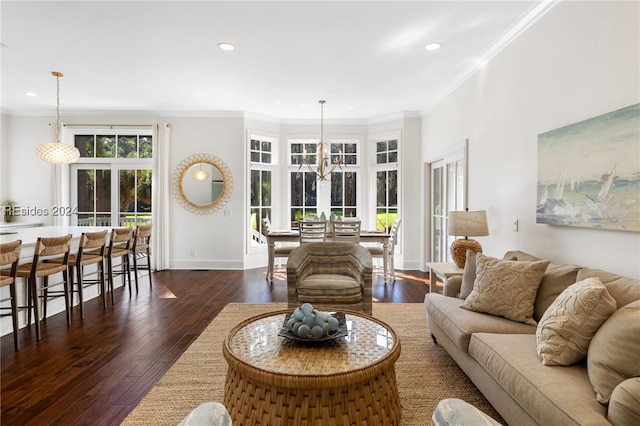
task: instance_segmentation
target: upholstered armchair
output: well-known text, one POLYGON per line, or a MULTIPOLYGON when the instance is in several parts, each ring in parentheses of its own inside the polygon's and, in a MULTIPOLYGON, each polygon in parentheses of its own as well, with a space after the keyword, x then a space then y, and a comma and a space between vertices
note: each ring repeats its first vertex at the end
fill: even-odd
POLYGON ((344 309, 359 311, 372 315, 372 257, 367 249, 357 244, 346 242, 320 242, 303 244, 295 248, 290 254, 287 264, 287 280, 288 308, 293 309, 308 301, 318 310, 333 311, 344 309))

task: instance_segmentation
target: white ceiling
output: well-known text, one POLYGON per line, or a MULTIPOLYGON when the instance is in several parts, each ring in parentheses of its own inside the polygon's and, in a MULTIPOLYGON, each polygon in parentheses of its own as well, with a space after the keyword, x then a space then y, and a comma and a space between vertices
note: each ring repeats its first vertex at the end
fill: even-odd
POLYGON ((241 111, 282 119, 318 119, 319 113, 318 99, 326 99, 325 119, 371 119, 403 112, 426 113, 484 61, 501 48, 555 2, 525 1, 341 1, 284 1, 202 1, 196 2, 170 1, 93 1, 43 2, 1 1, 1 26, 2 112, 19 115, 50 114, 55 112, 55 80, 50 71, 65 73, 60 82, 61 114, 82 112, 96 114, 110 113, 201 114, 241 111), (216 45, 225 40, 237 46, 231 53, 220 50, 216 45), (433 41, 442 43, 442 48, 432 53, 423 47, 433 41), (25 92, 36 92, 38 97, 25 97, 25 92))

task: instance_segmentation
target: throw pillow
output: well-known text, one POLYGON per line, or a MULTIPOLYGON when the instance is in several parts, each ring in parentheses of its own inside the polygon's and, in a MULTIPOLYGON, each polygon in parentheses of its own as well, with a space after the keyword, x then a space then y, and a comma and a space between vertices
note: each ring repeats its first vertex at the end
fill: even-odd
POLYGON ((590 278, 571 285, 564 290, 544 313, 538 324, 536 333, 537 351, 544 365, 571 365, 585 358, 590 341, 598 329, 615 311, 617 306, 615 301, 599 278, 590 278))
POLYGON ((466 299, 473 289, 474 283, 476 276, 476 252, 467 249, 466 254, 466 258, 460 291, 459 298, 466 299))
POLYGON ((640 377, 640 362, 638 362, 638 354, 640 354, 640 299, 619 309, 601 326, 593 337, 589 346, 587 358, 587 367, 589 379, 596 393, 596 397, 599 402, 605 404, 609 402, 612 393, 616 386, 628 378, 635 377, 640 377))
POLYGON ((640 425, 640 377, 634 377, 626 380, 619 384, 612 392, 607 411, 607 420, 614 425, 640 425))
MULTIPOLYGON (((473 289, 476 276, 476 253, 471 250, 467 250, 466 254, 466 258, 463 275, 459 296, 460 299, 466 299, 473 289)), ((516 256, 508 256, 509 251, 503 260, 518 260, 516 256)))
POLYGON ((461 305, 462 308, 474 311, 487 313, 507 318, 511 320, 532 325, 537 324, 532 317, 534 310, 534 302, 538 288, 549 262, 548 260, 528 262, 505 260, 501 260, 478 253, 476 257, 476 277, 473 290, 461 305))
POLYGON ((580 267, 576 265, 566 264, 558 264, 550 263, 539 286, 534 306, 534 314, 533 316, 536 321, 540 320, 547 309, 568 286, 582 280, 576 279, 580 267))

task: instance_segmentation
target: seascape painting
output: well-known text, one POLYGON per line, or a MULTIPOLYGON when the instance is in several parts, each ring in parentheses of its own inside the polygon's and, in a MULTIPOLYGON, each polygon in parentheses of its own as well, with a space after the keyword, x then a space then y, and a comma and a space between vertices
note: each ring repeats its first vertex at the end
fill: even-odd
POLYGON ((538 169, 536 222, 545 224, 636 232, 640 232, 640 103, 538 135, 538 169))

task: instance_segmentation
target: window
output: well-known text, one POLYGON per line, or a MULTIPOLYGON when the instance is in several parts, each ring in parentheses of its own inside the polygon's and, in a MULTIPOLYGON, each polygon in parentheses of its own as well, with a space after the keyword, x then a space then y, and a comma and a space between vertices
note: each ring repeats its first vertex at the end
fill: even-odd
POLYGON ((262 227, 262 219, 269 218, 272 222, 272 204, 273 202, 272 191, 274 168, 275 139, 258 136, 251 136, 250 141, 250 201, 251 241, 252 246, 260 246, 266 244, 266 240, 263 234, 262 227))
POLYGON ((336 216, 347 217, 357 217, 357 199, 356 195, 357 181, 357 172, 333 172, 331 175, 331 213, 336 216))
POLYGON ((336 164, 340 159, 345 165, 342 169, 337 168, 332 172, 328 182, 318 182, 315 174, 301 161, 305 159, 311 168, 315 170, 317 163, 317 151, 318 141, 310 139, 291 139, 289 143, 289 161, 290 195, 290 217, 291 227, 295 227, 295 222, 307 218, 324 214, 328 219, 331 214, 347 217, 358 217, 357 204, 358 200, 357 185, 357 177, 359 169, 359 140, 349 139, 342 140, 334 139, 327 142, 329 154, 330 165, 336 164))
POLYGON ((375 223, 376 230, 389 231, 394 220, 398 214, 398 139, 386 139, 376 141, 375 164, 374 168, 375 172, 375 223))
POLYGON ((152 171, 152 136, 150 131, 131 131, 119 132, 115 131, 103 132, 82 131, 73 134, 74 143, 80 152, 80 159, 71 166, 71 192, 72 204, 77 206, 77 215, 72 220, 72 224, 83 226, 134 226, 151 221, 152 215, 151 205, 152 171))

